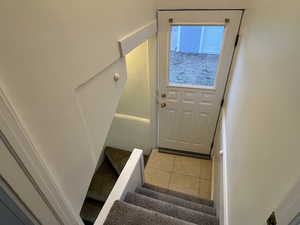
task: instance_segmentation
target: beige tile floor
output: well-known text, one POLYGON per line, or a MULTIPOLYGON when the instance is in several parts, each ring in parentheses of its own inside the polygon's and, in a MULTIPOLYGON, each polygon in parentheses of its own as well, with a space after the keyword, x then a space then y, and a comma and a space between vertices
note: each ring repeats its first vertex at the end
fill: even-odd
POLYGON ((159 151, 156 148, 151 154, 145 169, 145 182, 162 187, 181 192, 204 198, 209 199, 211 198, 211 177, 212 165, 211 161, 207 160, 175 155, 157 152, 159 151))

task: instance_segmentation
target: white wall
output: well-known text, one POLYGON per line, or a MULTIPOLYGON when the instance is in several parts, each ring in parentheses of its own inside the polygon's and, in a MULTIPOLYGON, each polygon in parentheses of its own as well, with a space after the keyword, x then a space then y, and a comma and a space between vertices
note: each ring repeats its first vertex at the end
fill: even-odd
POLYGON ((118 106, 117 113, 130 115, 149 119, 151 111, 150 110, 150 85, 149 68, 148 45, 148 41, 146 41, 140 45, 130 52, 126 57, 126 63, 128 76, 126 84, 124 89, 118 106))
POLYGON ((229 201, 229 225, 264 224, 271 211, 276 208, 285 195, 296 182, 300 168, 299 160, 300 156, 299 146, 300 108, 299 100, 300 94, 299 90, 300 76, 299 62, 300 54, 300 33, 299 26, 300 16, 299 12, 300 2, 295 0, 280 1, 262 0, 255 0, 252 7, 247 10, 245 15, 239 49, 237 55, 237 60, 233 69, 232 79, 225 107, 227 120, 228 153, 229 201))
POLYGON ((130 52, 126 57, 126 61, 128 77, 127 81, 118 106, 117 113, 114 118, 106 143, 109 146, 131 151, 135 148, 143 149, 145 153, 149 153, 151 149, 152 136, 151 135, 152 129, 151 108, 150 85, 149 58, 149 48, 148 41, 146 41, 130 52))
MULTIPOLYGON (((63 0, 41 1, 27 0, 29 1, 3 0, 0 3, 0 24, 1 28, 0 43, 0 84, 14 106, 22 122, 39 153, 44 158, 56 180, 56 184, 60 187, 73 208, 74 212, 78 214, 99 156, 103 140, 96 142, 98 136, 93 136, 97 127, 101 126, 101 121, 109 118, 103 118, 100 111, 98 118, 94 116, 99 108, 95 107, 95 111, 90 111, 93 101, 80 102, 78 91, 79 86, 98 80, 102 70, 118 60, 120 56, 117 40, 126 34, 151 21, 155 17, 153 1, 130 0, 120 1, 89 1, 75 0, 71 2, 63 0), (94 115, 90 121, 84 120, 83 115, 94 115), (95 118, 97 123, 93 123, 95 118)), ((102 87, 98 87, 98 94, 110 98, 102 87)), ((122 71, 122 64, 120 60, 113 69, 122 71)), ((103 123, 105 129, 99 134, 105 134, 107 124, 103 123)), ((92 89, 97 88, 91 84, 92 89)), ((97 105, 97 100, 93 103, 97 105)))

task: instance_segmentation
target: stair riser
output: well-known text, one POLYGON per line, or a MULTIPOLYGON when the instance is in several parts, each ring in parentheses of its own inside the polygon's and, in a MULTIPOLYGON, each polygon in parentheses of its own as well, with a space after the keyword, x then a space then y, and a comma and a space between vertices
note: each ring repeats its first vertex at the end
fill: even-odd
POLYGON ((196 225, 191 223, 181 220, 159 213, 133 205, 127 203, 122 201, 116 201, 113 206, 104 224, 105 225, 196 225))
POLYGON ((193 223, 201 225, 205 224, 206 225, 219 225, 218 220, 216 217, 203 213, 198 212, 194 210, 189 209, 165 202, 147 197, 136 193, 131 193, 129 192, 125 198, 125 201, 132 204, 151 210, 170 216, 183 220, 193 223))
POLYGON ((178 192, 163 188, 159 187, 149 184, 146 183, 142 186, 145 188, 147 188, 151 190, 159 192, 170 195, 183 199, 190 201, 195 203, 202 204, 206 205, 210 207, 214 207, 214 202, 211 200, 203 199, 193 196, 178 192))
POLYGON ((173 204, 183 207, 187 208, 212 215, 215 216, 216 214, 216 210, 213 208, 205 205, 199 204, 193 202, 187 201, 183 199, 172 196, 158 192, 156 192, 146 188, 137 188, 135 192, 146 196, 152 198, 163 201, 173 204))

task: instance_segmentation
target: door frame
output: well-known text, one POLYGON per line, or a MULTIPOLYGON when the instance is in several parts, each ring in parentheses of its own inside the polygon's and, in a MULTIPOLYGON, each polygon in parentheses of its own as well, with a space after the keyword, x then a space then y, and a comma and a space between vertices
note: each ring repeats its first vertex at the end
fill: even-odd
POLYGON ((238 27, 237 34, 234 47, 228 72, 226 78, 224 89, 222 96, 222 101, 218 113, 217 120, 216 124, 214 128, 212 143, 209 155, 204 155, 199 153, 187 152, 180 151, 171 149, 166 149, 165 152, 170 153, 176 153, 184 155, 190 155, 195 157, 206 158, 208 157, 210 159, 212 155, 218 124, 220 123, 220 119, 222 110, 225 100, 227 91, 229 90, 229 83, 231 79, 232 71, 232 67, 235 62, 236 50, 237 50, 240 38, 240 34, 242 23, 244 17, 245 9, 158 9, 156 15, 157 22, 156 45, 156 59, 155 68, 156 72, 155 79, 155 90, 154 88, 155 96, 155 102, 156 100, 155 109, 155 117, 153 117, 155 120, 155 142, 156 148, 159 148, 159 99, 158 101, 159 95, 159 89, 160 75, 158 63, 159 60, 158 41, 159 24, 158 15, 159 12, 168 11, 172 12, 173 11, 230 11, 241 11, 241 18, 238 27))
POLYGON ((157 29, 155 35, 148 39, 148 51, 149 67, 148 69, 150 85, 150 99, 151 107, 150 105, 151 125, 151 137, 152 149, 157 148, 158 148, 158 139, 159 135, 158 130, 158 101, 157 97, 158 93, 158 68, 157 64, 158 56, 158 40, 157 38, 158 36, 157 29))
MULTIPOLYGON (((222 114, 223 107, 226 99, 226 95, 229 89, 230 81, 232 77, 232 68, 236 61, 236 55, 239 45, 241 34, 241 28, 244 16, 245 10, 246 9, 234 9, 242 12, 240 21, 234 47, 233 52, 231 59, 231 65, 230 63, 229 69, 226 80, 225 85, 224 91, 222 95, 222 100, 220 108, 218 113, 218 117, 216 125, 214 130, 213 139, 212 145, 210 151, 210 157, 212 156, 214 144, 215 144, 216 132, 217 132, 218 124, 221 122, 222 114)), ((235 11, 230 9, 229 11, 235 11)))
POLYGON ((0 192, 1 194, 1 191, 3 196, 1 198, 3 199, 2 203, 12 211, 15 216, 25 224, 28 225, 41 225, 41 223, 32 212, 26 205, 18 195, 14 191, 12 188, 4 178, 1 174, 0 176, 0 192))
POLYGON ((73 210, 67 199, 64 196, 63 192, 57 184, 46 163, 39 153, 39 151, 33 143, 18 114, 2 87, 0 87, 0 123, 1 131, 0 135, 4 137, 6 144, 10 153, 24 173, 24 177, 29 180, 31 184, 49 209, 49 213, 52 213, 60 224, 69 225, 83 225, 81 218, 73 210))

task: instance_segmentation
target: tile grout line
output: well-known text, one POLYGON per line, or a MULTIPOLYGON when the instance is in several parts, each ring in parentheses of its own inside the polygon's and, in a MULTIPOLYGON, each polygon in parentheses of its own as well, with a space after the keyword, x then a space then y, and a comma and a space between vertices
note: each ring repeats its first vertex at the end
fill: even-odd
POLYGON ((200 160, 200 164, 199 179, 198 178, 199 185, 198 192, 198 196, 201 197, 201 183, 202 185, 201 179, 202 175, 203 163, 202 164, 200 160))
POLYGON ((199 182, 198 180, 199 183, 198 196, 201 197, 201 185, 202 183, 200 178, 202 177, 202 176, 203 162, 202 164, 200 160, 200 165, 199 178, 199 182))
POLYGON ((172 162, 173 160, 172 165, 172 171, 170 172, 170 176, 168 184, 168 189, 170 189, 170 185, 172 176, 174 172, 175 166, 175 156, 173 156, 173 158, 172 162))

